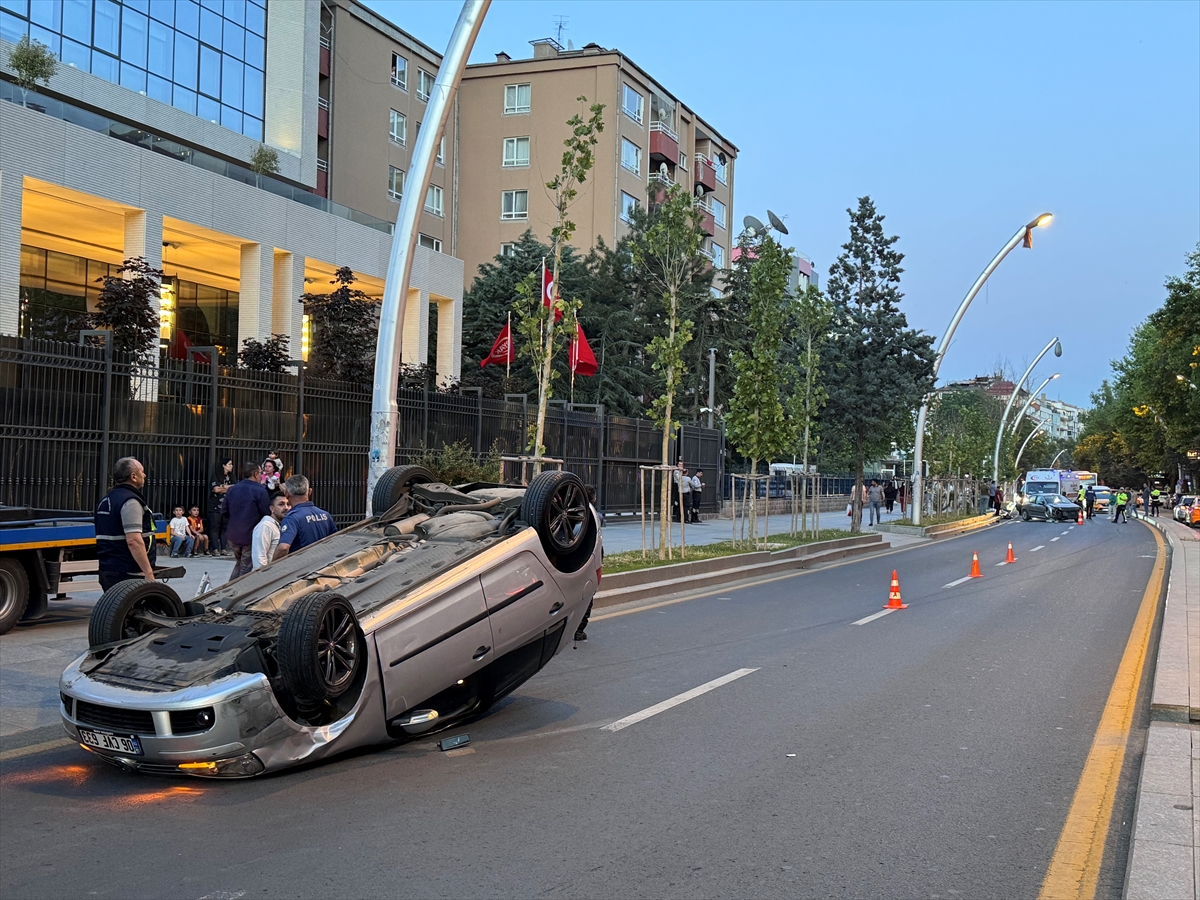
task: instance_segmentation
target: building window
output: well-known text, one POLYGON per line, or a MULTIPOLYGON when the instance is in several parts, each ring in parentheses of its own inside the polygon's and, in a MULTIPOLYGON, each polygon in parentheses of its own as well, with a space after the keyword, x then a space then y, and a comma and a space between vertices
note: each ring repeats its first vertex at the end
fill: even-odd
POLYGON ((632 223, 632 211, 637 208, 638 204, 637 198, 623 191, 621 195, 622 205, 621 219, 627 223, 632 223))
POLYGON ((435 80, 434 76, 423 69, 419 69, 418 73, 417 96, 419 100, 427 102, 429 100, 435 80))
POLYGON ((712 211, 714 218, 715 224, 721 227, 726 227, 726 206, 722 201, 712 198, 712 211))
POLYGON ((438 150, 435 159, 435 165, 444 166, 444 156, 445 136, 443 135, 439 140, 438 150))
POLYGON ((390 140, 402 146, 406 144, 406 116, 395 110, 390 110, 390 140))
POLYGON ((531 84, 530 83, 505 85, 504 102, 504 114, 518 114, 530 112, 531 104, 531 84))
POLYGON ((622 137, 621 160, 622 166, 628 170, 640 176, 641 170, 641 149, 630 141, 622 137))
POLYGON ((644 108, 645 98, 627 84, 623 85, 622 100, 622 108, 626 115, 639 124, 643 124, 644 108))
POLYGON ((718 269, 724 268, 724 248, 720 245, 710 241, 710 252, 714 267, 718 269))
POLYGON ((403 191, 404 172, 392 165, 389 169, 389 180, 388 193, 390 198, 397 201, 401 200, 403 191))
POLYGON ((442 244, 441 240, 421 233, 418 239, 418 245, 424 247, 439 253, 442 252, 442 244))
POLYGON ((722 163, 719 155, 714 154, 711 161, 713 167, 718 181, 723 184, 727 184, 728 170, 728 163, 722 163))
POLYGON ((516 257, 516 243, 509 242, 507 243, 502 243, 500 249, 499 255, 502 257, 516 257))
POLYGON ((686 152, 681 151, 679 154, 679 160, 678 165, 679 169, 683 171, 687 171, 687 156, 686 152))
POLYGON ((392 53, 391 81, 394 86, 403 90, 407 91, 407 62, 405 58, 392 53))
POLYGON ((430 185, 427 194, 424 207, 425 211, 439 216, 443 216, 443 191, 442 187, 435 185, 430 185))
POLYGON ((524 220, 528 218, 528 190, 523 190, 502 191, 502 209, 501 220, 524 220))
POLYGON ((530 137, 525 137, 504 138, 503 153, 503 167, 528 167, 530 163, 530 137))

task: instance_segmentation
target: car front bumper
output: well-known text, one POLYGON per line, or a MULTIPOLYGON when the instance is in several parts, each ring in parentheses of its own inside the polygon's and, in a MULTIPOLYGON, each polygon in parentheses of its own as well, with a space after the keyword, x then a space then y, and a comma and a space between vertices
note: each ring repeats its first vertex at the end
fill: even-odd
MULTIPOLYGON (((138 689, 101 681, 82 672, 80 666, 89 658, 85 653, 65 670, 60 680, 60 710, 67 735, 104 761, 130 771, 210 777, 249 777, 316 759, 359 746, 389 740, 381 716, 359 715, 366 709, 383 709, 378 679, 369 674, 357 702, 348 714, 332 724, 310 728, 291 719, 279 705, 265 674, 237 674, 203 685, 174 690, 138 689), (81 728, 94 732, 135 736, 142 752, 135 754, 86 746, 80 733, 81 728), (211 711, 212 725, 197 733, 175 733, 181 723, 194 723, 196 713, 211 711)), ((378 671, 371 652, 368 673, 378 671)))

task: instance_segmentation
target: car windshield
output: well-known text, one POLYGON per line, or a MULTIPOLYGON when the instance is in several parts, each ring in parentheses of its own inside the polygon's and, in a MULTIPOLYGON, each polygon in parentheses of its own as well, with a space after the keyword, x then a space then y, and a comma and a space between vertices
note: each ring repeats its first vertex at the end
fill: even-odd
POLYGON ((1025 492, 1028 494, 1057 494, 1059 487, 1058 483, 1053 482, 1028 482, 1025 486, 1025 492))

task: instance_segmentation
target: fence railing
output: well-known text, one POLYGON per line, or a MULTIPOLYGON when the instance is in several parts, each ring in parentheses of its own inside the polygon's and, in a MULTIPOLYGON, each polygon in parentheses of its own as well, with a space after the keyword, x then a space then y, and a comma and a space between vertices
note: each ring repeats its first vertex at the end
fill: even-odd
MULTIPOLYGON (((205 362, 164 359, 146 366, 120 353, 107 358, 104 349, 0 335, 0 504, 90 511, 107 487, 112 462, 123 456, 136 456, 147 469, 147 499, 157 512, 177 505, 206 507, 218 460, 231 456, 237 469, 244 460, 261 461, 271 449, 280 454, 289 473, 301 472, 313 482, 315 499, 343 524, 360 518, 365 507, 370 421, 371 385, 215 366, 205 362)), ((661 430, 650 421, 605 415, 598 409, 573 409, 559 404, 548 411, 545 438, 546 451, 597 489, 599 509, 610 514, 637 510, 637 466, 661 462, 661 430)), ((399 393, 398 462, 410 461, 427 450, 465 441, 477 456, 522 453, 535 404, 404 388, 399 393)), ((677 439, 680 456, 690 468, 703 468, 715 489, 722 482, 723 442, 721 432, 685 425, 677 439)), ((719 510, 721 490, 706 490, 701 510, 719 510)))

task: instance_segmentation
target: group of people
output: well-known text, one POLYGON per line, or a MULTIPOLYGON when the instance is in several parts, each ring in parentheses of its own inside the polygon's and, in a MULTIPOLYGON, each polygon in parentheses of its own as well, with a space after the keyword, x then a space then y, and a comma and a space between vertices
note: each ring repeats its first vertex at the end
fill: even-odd
MULTIPOLYGON (((1136 516, 1140 508, 1143 519, 1152 515, 1157 517, 1162 508, 1163 492, 1158 488, 1145 484, 1140 494, 1134 490, 1124 487, 1113 489, 1111 502, 1112 514, 1111 520, 1114 524, 1118 521, 1128 523, 1130 514, 1136 516)), ((1094 516, 1096 493, 1094 486, 1090 484, 1079 488, 1077 500, 1079 504, 1086 512, 1086 517, 1091 520, 1094 516)))
POLYGON ((879 524, 882 520, 882 512, 885 507, 889 514, 893 512, 897 500, 899 500, 902 516, 905 510, 905 493, 903 484, 897 485, 896 481, 890 480, 881 483, 878 479, 872 479, 869 486, 864 483, 864 492, 863 499, 864 505, 869 511, 869 525, 879 524))
POLYGON ((700 523, 700 505, 704 483, 702 479, 703 471, 698 468, 694 475, 690 475, 687 467, 681 464, 679 468, 674 471, 674 495, 672 501, 675 520, 696 524, 700 523))
MULTIPOLYGON (((198 506, 192 506, 187 517, 182 506, 175 507, 168 529, 171 557, 200 555, 233 556, 234 564, 230 580, 282 558, 337 531, 332 515, 313 504, 309 479, 298 474, 282 480, 282 466, 274 452, 261 464, 254 462, 243 463, 240 481, 232 482, 232 458, 223 459, 211 489, 214 500, 207 534, 198 506)), ((146 477, 143 465, 133 457, 118 459, 112 474, 114 486, 100 501, 94 515, 101 586, 106 590, 121 581, 133 578, 154 579, 155 537, 153 515, 143 493, 146 477)))

